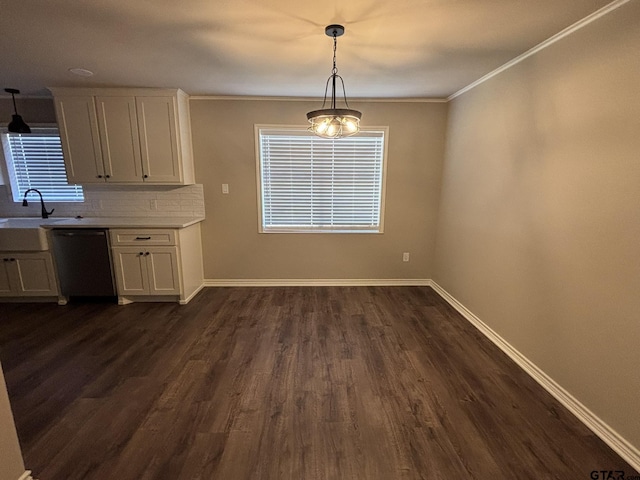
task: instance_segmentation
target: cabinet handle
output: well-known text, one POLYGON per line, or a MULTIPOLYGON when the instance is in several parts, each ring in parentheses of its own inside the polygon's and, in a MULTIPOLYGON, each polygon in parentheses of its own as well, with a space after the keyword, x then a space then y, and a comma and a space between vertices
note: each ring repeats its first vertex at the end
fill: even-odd
POLYGON ((150 240, 151 238, 151 236, 149 236, 143 237, 139 236, 134 239, 136 240, 150 240))
POLYGON ((107 179, 111 177, 110 175, 105 175, 105 179, 106 177, 107 179))
POLYGON ((101 175, 97 175, 96 178, 103 178, 103 176, 101 175))
POLYGON ((55 236, 63 236, 67 237, 78 236, 104 236, 107 234, 103 231, 95 231, 91 232, 87 231, 79 232, 60 232, 56 230, 53 234, 55 236))
POLYGON ((146 175, 143 175, 143 178, 148 178, 148 175, 144 174, 146 175))
POLYGON ((144 256, 144 252, 139 252, 139 256, 144 256))
POLYGON ((150 254, 150 252, 146 252, 145 255, 145 256, 149 256, 150 254))
POLYGON ((8 262, 10 260, 7 258, 3 258, 4 263, 5 262, 8 262))

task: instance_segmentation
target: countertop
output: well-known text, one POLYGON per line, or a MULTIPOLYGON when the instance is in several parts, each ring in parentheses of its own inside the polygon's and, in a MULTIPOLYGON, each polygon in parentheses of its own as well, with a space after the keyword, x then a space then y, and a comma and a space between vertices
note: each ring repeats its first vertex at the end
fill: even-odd
POLYGON ((184 228, 203 221, 205 217, 98 217, 70 218, 59 218, 51 217, 38 222, 37 218, 33 219, 34 223, 38 223, 38 226, 49 229, 60 228, 184 228))

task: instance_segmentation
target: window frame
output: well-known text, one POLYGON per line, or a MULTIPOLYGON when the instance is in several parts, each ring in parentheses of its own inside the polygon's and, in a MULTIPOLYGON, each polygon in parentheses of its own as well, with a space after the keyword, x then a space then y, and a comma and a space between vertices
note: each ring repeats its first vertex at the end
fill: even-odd
MULTIPOLYGON (((361 132, 381 132, 383 140, 379 213, 379 224, 377 229, 357 229, 342 227, 314 227, 310 226, 298 227, 264 227, 263 214, 263 205, 262 182, 263 176, 260 135, 262 130, 276 130, 302 132, 308 132, 307 126, 293 125, 254 124, 254 132, 256 167, 256 179, 258 214, 258 233, 265 234, 311 234, 315 233, 328 234, 383 234, 385 222, 386 183, 388 154, 389 132, 389 126, 369 126, 365 128, 361 128, 361 132)), ((336 143, 342 140, 336 138, 336 143)))
MULTIPOLYGON (((0 127, 0 185, 5 185, 7 188, 8 196, 11 202, 16 203, 21 203, 24 192, 20 190, 16 177, 14 161, 10 151, 7 126, 0 127)), ((60 131, 58 125, 54 123, 48 124, 31 124, 32 133, 56 134, 60 137, 60 131)), ((63 203, 76 204, 83 203, 85 200, 84 189, 82 185, 69 183, 67 177, 67 185, 75 187, 79 189, 82 197, 74 200, 68 199, 63 200, 44 198, 48 203, 65 204, 63 203)), ((64 153, 62 153, 63 164, 64 162, 64 153)))

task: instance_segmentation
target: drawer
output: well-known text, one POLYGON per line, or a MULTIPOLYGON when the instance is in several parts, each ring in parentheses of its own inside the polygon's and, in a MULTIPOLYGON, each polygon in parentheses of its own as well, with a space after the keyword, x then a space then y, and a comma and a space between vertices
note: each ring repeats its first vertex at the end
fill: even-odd
POLYGON ((176 245, 176 230, 172 229, 139 229, 110 229, 111 246, 127 246, 150 245, 160 245, 167 246, 176 245))

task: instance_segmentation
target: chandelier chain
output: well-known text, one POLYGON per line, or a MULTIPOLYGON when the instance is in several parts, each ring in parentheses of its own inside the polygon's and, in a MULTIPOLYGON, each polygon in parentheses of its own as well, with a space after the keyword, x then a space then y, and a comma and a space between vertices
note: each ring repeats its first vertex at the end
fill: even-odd
POLYGON ((337 37, 336 32, 334 29, 333 36, 333 44, 334 42, 333 49, 333 64, 332 75, 336 75, 338 71, 336 62, 337 42, 337 37))

